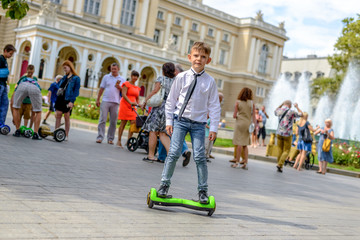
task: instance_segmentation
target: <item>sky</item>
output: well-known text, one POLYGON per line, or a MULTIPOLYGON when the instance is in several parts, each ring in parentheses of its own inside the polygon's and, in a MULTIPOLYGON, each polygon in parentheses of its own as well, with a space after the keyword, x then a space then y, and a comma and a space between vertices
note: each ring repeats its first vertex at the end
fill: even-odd
POLYGON ((286 42, 283 54, 288 57, 305 57, 310 54, 315 54, 320 57, 331 55, 334 51, 334 45, 337 39, 340 35, 343 27, 342 19, 349 17, 357 18, 357 14, 360 13, 360 0, 246 0, 202 0, 204 4, 240 18, 255 17, 258 10, 262 10, 264 21, 277 26, 280 22, 285 21, 285 28, 290 39, 286 42))

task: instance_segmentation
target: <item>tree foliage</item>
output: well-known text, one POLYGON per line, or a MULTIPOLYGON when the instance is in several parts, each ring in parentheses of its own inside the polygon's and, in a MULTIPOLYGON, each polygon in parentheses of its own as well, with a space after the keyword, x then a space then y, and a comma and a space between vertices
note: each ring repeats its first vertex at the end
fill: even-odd
POLYGON ((334 77, 335 78, 323 77, 314 79, 312 83, 312 95, 315 96, 323 96, 325 93, 331 95, 336 95, 337 92, 341 85, 343 77, 344 76, 339 74, 334 77))
POLYGON ((26 1, 27 0, 1 0, 1 6, 5 11, 6 9, 6 17, 8 17, 15 20, 16 19, 20 20, 21 19, 26 16, 28 11, 29 11, 29 7, 26 1))
POLYGON ((328 57, 329 62, 333 69, 340 73, 340 72, 345 73, 350 62, 352 61, 356 62, 360 61, 360 14, 358 14, 357 19, 353 18, 346 18, 341 21, 345 24, 342 30, 342 35, 338 38, 336 44, 334 45, 335 55, 328 57))

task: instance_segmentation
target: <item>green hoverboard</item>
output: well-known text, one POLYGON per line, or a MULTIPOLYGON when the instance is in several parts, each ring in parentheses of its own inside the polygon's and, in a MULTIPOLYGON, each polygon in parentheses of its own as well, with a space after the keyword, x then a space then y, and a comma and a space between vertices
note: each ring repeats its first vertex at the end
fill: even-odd
POLYGON ((207 204, 203 204, 197 201, 189 200, 185 199, 173 198, 169 196, 166 198, 161 198, 157 196, 157 192, 155 188, 151 188, 151 189, 147 196, 147 204, 149 208, 153 208, 154 205, 167 206, 179 206, 188 208, 201 211, 206 211, 208 212, 208 216, 210 216, 215 212, 216 206, 215 199, 213 196, 209 196, 209 200, 207 204))

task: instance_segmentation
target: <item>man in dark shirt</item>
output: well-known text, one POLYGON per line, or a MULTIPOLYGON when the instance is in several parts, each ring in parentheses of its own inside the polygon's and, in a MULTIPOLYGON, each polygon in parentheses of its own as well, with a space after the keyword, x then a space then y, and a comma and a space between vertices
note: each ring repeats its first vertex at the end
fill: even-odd
POLYGON ((9 72, 7 61, 6 59, 11 58, 14 53, 16 50, 14 46, 10 44, 9 44, 5 46, 2 56, 1 54, 0 57, 0 126, 1 126, 6 123, 5 122, 9 104, 7 87, 7 83, 9 72))

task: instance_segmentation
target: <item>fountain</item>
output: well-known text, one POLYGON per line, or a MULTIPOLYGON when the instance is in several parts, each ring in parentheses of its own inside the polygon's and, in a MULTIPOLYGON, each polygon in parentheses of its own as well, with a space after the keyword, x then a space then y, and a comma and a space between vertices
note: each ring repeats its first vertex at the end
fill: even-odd
POLYGON ((322 127, 324 126, 324 122, 326 119, 331 117, 332 111, 332 102, 330 98, 326 93, 325 95, 321 97, 317 105, 317 106, 314 118, 312 119, 311 123, 313 126, 317 126, 318 125, 322 127))
POLYGON ((358 65, 351 63, 349 67, 346 75, 341 86, 332 115, 334 132, 336 137, 346 139, 350 139, 354 137, 359 138, 360 134, 359 127, 358 128, 359 123, 357 121, 360 117, 358 112, 360 111, 359 97, 360 85, 360 70, 358 65))
POLYGON ((309 119, 311 119, 312 115, 311 107, 310 102, 310 97, 309 82, 311 75, 311 73, 309 72, 303 72, 301 75, 300 79, 299 77, 299 83, 298 83, 294 102, 297 103, 298 103, 299 107, 302 111, 307 112, 309 115, 309 119))

